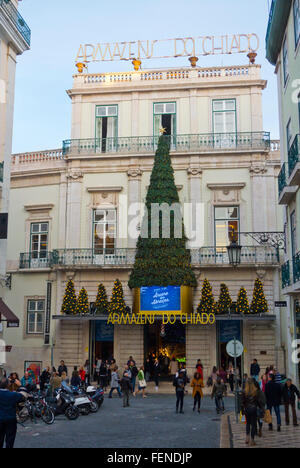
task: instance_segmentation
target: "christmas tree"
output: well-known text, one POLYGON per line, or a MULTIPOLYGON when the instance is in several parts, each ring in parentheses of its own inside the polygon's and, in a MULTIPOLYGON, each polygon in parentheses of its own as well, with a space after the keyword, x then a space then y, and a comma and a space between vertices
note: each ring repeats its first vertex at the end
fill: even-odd
POLYGON ((126 306, 124 298, 123 288, 121 283, 118 279, 114 282, 114 286, 112 292, 111 300, 109 306, 109 311, 112 315, 114 313, 119 314, 126 313, 126 306))
POLYGON ((223 283, 223 284, 220 285, 220 291, 219 300, 216 306, 216 313, 220 315, 225 315, 230 313, 232 302, 227 285, 223 283))
POLYGON ((197 281, 191 266, 191 260, 190 251, 186 249, 186 239, 182 217, 170 209, 170 229, 169 233, 163 232, 164 218, 161 212, 151 220, 151 209, 154 204, 160 205, 165 204, 168 208, 175 204, 179 207, 179 198, 174 178, 174 173, 169 152, 169 137, 161 136, 159 140, 155 158, 146 200, 146 213, 143 220, 141 232, 137 244, 137 250, 134 267, 130 276, 129 287, 134 288, 145 286, 186 286, 197 287, 197 281))
POLYGON ((82 288, 79 294, 77 301, 75 314, 78 315, 84 315, 89 314, 90 310, 88 296, 87 292, 85 288, 82 288))
POLYGON ((249 314, 250 312, 249 303, 246 290, 243 286, 239 291, 238 295, 236 307, 236 312, 239 314, 249 314))
POLYGON ((201 299, 199 305, 197 309, 197 312, 201 314, 204 313, 210 314, 211 313, 215 313, 215 303, 214 298, 212 292, 212 288, 208 280, 206 279, 205 278, 203 285, 201 295, 201 299))
POLYGON ((253 293, 253 297, 251 305, 251 314, 264 314, 268 313, 268 304, 264 294, 263 284, 259 278, 258 277, 255 281, 254 289, 253 293))
POLYGON ((103 284, 99 284, 98 291, 95 304, 95 310, 97 315, 104 315, 108 313, 109 305, 107 295, 105 288, 103 284))
POLYGON ((76 304, 77 302, 74 284, 73 280, 69 280, 66 286, 65 294, 63 300, 61 311, 61 314, 66 315, 73 315, 75 314, 76 304))

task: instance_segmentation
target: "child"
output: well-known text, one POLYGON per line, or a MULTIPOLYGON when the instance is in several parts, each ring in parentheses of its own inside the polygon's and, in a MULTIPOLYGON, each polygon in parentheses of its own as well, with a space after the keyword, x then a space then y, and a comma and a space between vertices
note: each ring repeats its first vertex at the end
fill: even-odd
POLYGON ((215 398, 216 408, 217 414, 219 414, 222 410, 223 414, 225 412, 224 399, 223 401, 224 396, 227 396, 226 386, 225 385, 222 381, 220 377, 218 377, 216 382, 213 387, 211 398, 215 398))

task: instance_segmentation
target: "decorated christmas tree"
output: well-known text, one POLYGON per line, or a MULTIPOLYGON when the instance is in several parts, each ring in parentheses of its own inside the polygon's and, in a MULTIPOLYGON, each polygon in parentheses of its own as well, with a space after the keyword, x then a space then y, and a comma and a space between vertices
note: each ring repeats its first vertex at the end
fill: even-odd
POLYGON ((215 313, 215 306, 216 306, 213 295, 212 291, 212 287, 208 280, 206 278, 203 283, 200 302, 198 308, 197 307, 197 312, 201 314, 204 313, 210 314, 211 313, 215 313))
POLYGON ((103 284, 99 284, 98 291, 95 303, 95 310, 97 315, 103 315, 108 314, 109 310, 109 305, 107 295, 105 288, 103 284))
POLYGON ((242 287, 239 292, 238 295, 236 307, 236 312, 239 314, 250 314, 249 302, 248 300, 246 288, 242 287))
POLYGON ((124 298, 123 288, 121 283, 118 279, 114 282, 114 286, 112 292, 111 300, 109 306, 109 312, 112 314, 116 313, 117 314, 127 313, 126 312, 126 306, 124 298))
POLYGON ((268 304, 264 294, 263 283, 258 277, 255 281, 254 289, 253 293, 253 297, 250 310, 251 310, 251 314, 264 314, 268 313, 268 304))
POLYGON ((66 315, 74 315, 75 313, 76 306, 77 300, 75 291, 74 282, 71 280, 69 280, 66 286, 65 292, 64 296, 61 310, 61 314, 66 315))
POLYGON ((186 286, 197 287, 197 281, 191 266, 190 252, 186 247, 186 238, 181 214, 175 213, 170 209, 170 232, 163 232, 163 225, 164 217, 161 212, 151 220, 151 209, 154 204, 160 205, 165 204, 168 209, 175 203, 179 207, 179 198, 174 178, 174 173, 169 152, 169 137, 161 136, 159 140, 155 158, 146 200, 146 213, 143 220, 141 232, 137 244, 137 250, 134 267, 130 276, 129 287, 134 288, 145 286, 186 286))
POLYGON ((216 306, 216 314, 221 315, 225 315, 230 313, 232 302, 227 285, 223 283, 223 284, 220 285, 220 291, 219 300, 216 306))
POLYGON ((79 294, 77 301, 75 314, 78 315, 84 315, 89 314, 90 310, 88 296, 87 292, 85 288, 82 288, 79 294))

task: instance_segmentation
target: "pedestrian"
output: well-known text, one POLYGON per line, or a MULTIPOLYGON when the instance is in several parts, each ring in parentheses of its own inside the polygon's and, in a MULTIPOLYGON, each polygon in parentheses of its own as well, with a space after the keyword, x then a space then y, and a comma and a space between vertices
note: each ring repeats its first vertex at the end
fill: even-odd
MULTIPOLYGON (((269 372, 269 379, 265 389, 265 393, 267 405, 267 409, 269 410, 272 416, 272 409, 274 408, 277 420, 277 431, 280 432, 281 430, 281 419, 280 408, 282 393, 281 386, 275 382, 275 375, 269 372)), ((269 430, 272 431, 273 429, 273 425, 271 422, 269 425, 269 430)))
POLYGON ((131 374, 129 371, 129 369, 127 365, 125 368, 121 382, 121 387, 123 395, 123 407, 129 407, 130 405, 130 393, 132 389, 131 384, 131 374))
POLYGON ((136 363, 132 356, 130 356, 128 361, 127 364, 129 367, 131 363, 132 361, 135 366, 136 364, 136 363))
POLYGON ((88 387, 90 384, 90 364, 89 360, 86 360, 84 366, 85 375, 85 379, 84 382, 86 387, 88 387))
POLYGON ((131 385, 133 396, 135 396, 136 379, 138 374, 138 370, 136 366, 135 361, 131 360, 129 364, 129 369, 131 373, 131 385))
POLYGON ((174 379, 178 371, 178 362, 175 358, 174 355, 172 359, 171 358, 170 367, 170 374, 172 377, 174 379))
POLYGON ((101 360, 100 358, 96 358, 94 369, 95 369, 95 381, 96 381, 99 386, 100 384, 100 374, 101 360))
POLYGON ((230 363, 227 372, 227 376, 229 384, 232 393, 234 390, 234 376, 235 374, 234 369, 232 363, 230 363))
POLYGON ((108 369, 106 363, 107 362, 103 359, 102 358, 100 369, 100 385, 103 389, 105 392, 107 389, 108 381, 107 383, 108 377, 108 369))
POLYGON ((225 385, 226 385, 227 381, 227 373, 225 372, 223 367, 221 367, 218 372, 218 375, 225 385))
POLYGON ((255 436, 257 432, 257 421, 258 399, 258 389, 254 383, 254 379, 251 378, 247 380, 242 396, 242 412, 246 417, 246 445, 254 446, 256 445, 255 440, 255 436))
POLYGON ((15 391, 17 391, 21 386, 21 382, 17 373, 11 373, 8 379, 9 383, 8 390, 12 392, 15 391))
POLYGON ((46 384, 47 386, 50 382, 51 376, 50 370, 50 368, 48 365, 43 371, 40 378, 40 390, 43 391, 44 391, 46 384))
POLYGON ((118 367, 116 365, 115 370, 112 371, 111 376, 111 387, 109 395, 109 398, 112 398, 112 393, 113 395, 114 390, 118 390, 116 391, 121 399, 122 395, 120 388, 118 371, 118 367))
POLYGON ((21 393, 13 392, 9 391, 8 387, 10 383, 6 377, 2 377, 0 381, 0 448, 3 448, 5 441, 7 449, 13 449, 17 431, 16 408, 17 404, 25 400, 21 393))
POLYGON ((203 365, 201 359, 198 359, 196 365, 196 371, 201 375, 202 381, 203 379, 203 365))
POLYGON ((54 372, 50 380, 51 390, 53 396, 54 391, 60 388, 61 387, 62 379, 58 374, 59 373, 54 372))
POLYGON ((146 382, 149 382, 150 381, 151 369, 151 363, 149 358, 147 358, 145 364, 145 378, 146 382))
POLYGON ((261 376, 261 380, 260 385, 262 391, 265 392, 265 388, 268 381, 268 376, 269 375, 265 374, 261 376))
POLYGON ((185 363, 181 363, 180 366, 180 368, 176 375, 176 377, 178 377, 180 372, 182 372, 184 377, 185 383, 186 386, 190 381, 187 374, 186 365, 185 363))
POLYGON ((191 387, 193 388, 193 393, 194 403, 193 410, 194 412, 196 410, 196 406, 198 406, 198 413, 200 413, 201 403, 203 397, 203 393, 202 388, 204 388, 203 378, 199 372, 196 372, 193 379, 191 383, 191 387))
POLYGON ((138 373, 137 377, 138 381, 138 388, 137 395, 141 390, 142 392, 142 397, 145 398, 146 398, 146 393, 145 395, 147 385, 144 373, 144 366, 141 366, 138 373))
POLYGON ((222 410, 223 414, 225 411, 224 398, 227 394, 227 390, 225 385, 220 377, 218 377, 216 382, 213 386, 211 397, 212 399, 215 398, 216 410, 218 415, 222 410))
POLYGON ((29 392, 33 390, 34 386, 34 382, 31 376, 30 376, 28 371, 26 371, 23 378, 21 380, 21 386, 27 389, 29 392))
POLYGON ((217 368, 218 367, 214 366, 210 375, 208 378, 207 383, 207 387, 213 387, 214 383, 216 383, 218 376, 217 372, 217 368))
POLYGON ((59 376, 60 378, 62 374, 64 371, 68 376, 68 370, 66 366, 64 361, 62 359, 60 362, 60 366, 59 366, 57 371, 59 376))
POLYGON ((281 385, 282 379, 282 377, 278 370, 275 367, 274 369, 275 383, 281 385))
POLYGON ((81 381, 81 377, 80 379, 79 373, 77 369, 77 366, 75 366, 72 375, 71 382, 71 386, 76 387, 80 387, 81 381))
POLYGON ((263 420, 265 416, 265 412, 266 400, 265 394, 262 390, 259 383, 255 380, 253 378, 253 381, 257 389, 258 404, 257 413, 257 420, 259 429, 258 434, 258 435, 261 439, 262 436, 263 420))
POLYGON ((253 359, 253 361, 250 368, 250 374, 251 378, 255 379, 257 382, 259 381, 260 367, 258 363, 257 359, 253 359))
POLYGON ((63 382, 67 385, 69 385, 70 381, 66 373, 64 372, 62 372, 61 378, 62 384, 63 382))
POLYGON ((155 388, 156 392, 158 392, 159 386, 159 379, 161 370, 160 365, 158 359, 155 359, 155 361, 153 367, 153 375, 155 384, 155 388))
POLYGON ((180 413, 182 414, 184 413, 183 408, 185 392, 185 382, 184 373, 180 370, 178 377, 175 377, 173 385, 175 386, 176 390, 176 411, 177 415, 180 407, 180 413))
POLYGON ((283 399, 285 407, 285 415, 286 425, 289 426, 290 422, 289 408, 291 405, 293 419, 293 423, 294 427, 298 427, 297 417, 296 410, 296 394, 299 400, 300 398, 300 393, 297 387, 293 384, 292 379, 287 379, 285 386, 284 384, 283 393, 283 399))
POLYGON ((85 371, 83 366, 81 366, 79 370, 79 376, 81 381, 81 385, 83 385, 85 381, 85 371))

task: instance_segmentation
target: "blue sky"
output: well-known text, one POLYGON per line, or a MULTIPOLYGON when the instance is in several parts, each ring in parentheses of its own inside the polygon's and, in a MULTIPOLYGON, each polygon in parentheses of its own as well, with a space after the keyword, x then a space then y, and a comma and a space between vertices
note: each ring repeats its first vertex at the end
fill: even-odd
MULTIPOLYGON (((264 129, 271 132, 271 137, 275 139, 279 137, 276 77, 272 66, 265 59, 265 36, 268 19, 268 0, 147 0, 116 0, 112 1, 94 0, 23 0, 20 4, 20 12, 32 30, 32 39, 31 50, 18 57, 16 85, 13 153, 56 148, 61 147, 62 140, 70 138, 71 116, 71 104, 66 92, 72 85, 72 75, 75 70, 75 58, 81 43, 95 43, 180 37, 187 37, 255 32, 259 35, 261 44, 257 63, 262 63, 262 77, 268 80, 268 87, 264 94, 264 129)), ((246 56, 237 54, 229 56, 201 57, 199 62, 200 66, 218 66, 232 64, 239 65, 248 63, 246 56)), ((120 71, 131 69, 131 64, 122 62, 90 64, 89 72, 120 71)), ((145 63, 145 68, 155 68, 173 66, 186 66, 187 58, 180 58, 175 61, 161 60, 152 60, 145 63)))

